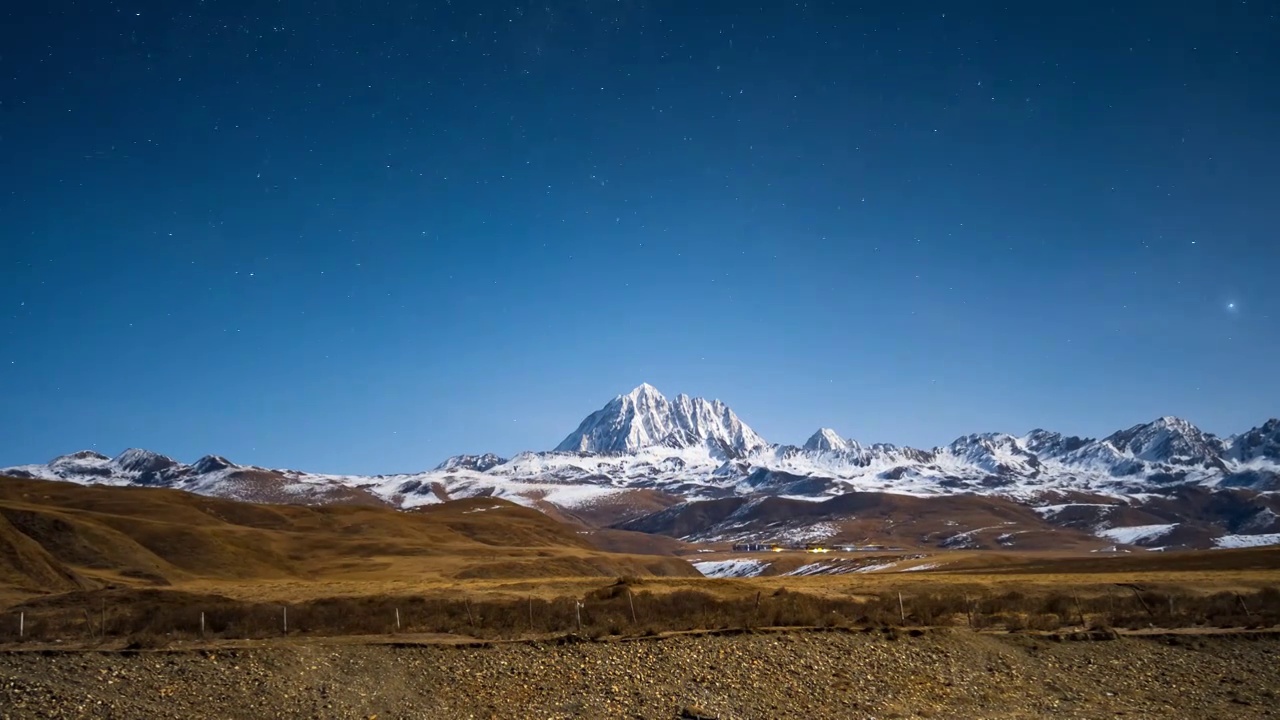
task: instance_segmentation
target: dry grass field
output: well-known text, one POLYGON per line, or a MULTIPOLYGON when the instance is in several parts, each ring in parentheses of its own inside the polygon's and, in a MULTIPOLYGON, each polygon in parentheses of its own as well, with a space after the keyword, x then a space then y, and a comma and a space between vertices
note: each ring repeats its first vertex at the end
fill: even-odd
POLYGON ((772 626, 961 626, 1053 632, 1116 627, 1270 627, 1280 621, 1280 548, 1171 553, 912 551, 885 553, 734 553, 634 532, 593 529, 499 500, 481 498, 451 502, 408 513, 369 506, 254 505, 159 489, 86 487, 65 483, 5 479, 0 482, 0 641, 70 645, 154 645, 249 638, 395 634, 509 639, 570 633, 596 637, 772 626), (761 578, 703 578, 691 562, 757 560, 771 569, 761 578), (819 566, 845 574, 789 575, 819 566))
POLYGON ((556 521, 539 512, 496 499, 460 500, 407 513, 369 506, 255 505, 160 489, 87 487, 66 483, 5 479, 0 483, 0 591, 6 600, 55 591, 88 590, 116 587, 273 587, 289 596, 310 585, 392 586, 527 577, 697 574, 687 563, 662 555, 603 552, 587 540, 582 530, 556 521))

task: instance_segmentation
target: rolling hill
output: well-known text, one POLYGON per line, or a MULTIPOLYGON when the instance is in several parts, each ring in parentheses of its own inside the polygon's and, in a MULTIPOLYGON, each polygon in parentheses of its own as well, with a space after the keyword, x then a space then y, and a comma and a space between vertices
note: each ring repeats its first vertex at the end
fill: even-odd
POLYGON ((405 512, 383 507, 338 504, 321 506, 255 504, 155 488, 84 486, 69 483, 0 478, 0 584, 17 593, 83 590, 112 586, 164 586, 213 581, 391 579, 653 575, 697 576, 692 567, 677 558, 604 552, 591 543, 580 527, 565 525, 540 512, 500 499, 478 498, 453 501, 405 512))

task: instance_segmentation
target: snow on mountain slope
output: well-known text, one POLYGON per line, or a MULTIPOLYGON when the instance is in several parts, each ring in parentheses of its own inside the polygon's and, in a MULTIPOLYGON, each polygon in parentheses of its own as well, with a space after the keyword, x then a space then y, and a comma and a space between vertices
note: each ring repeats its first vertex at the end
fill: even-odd
POLYGON ((1122 544, 1138 544, 1155 540, 1168 534, 1177 527, 1177 523, 1162 524, 1109 528, 1099 530, 1096 534, 1122 544))
POLYGON ((1280 545, 1280 533, 1256 535, 1228 535, 1217 538, 1214 542, 1216 548, 1224 549, 1239 548, 1261 547, 1273 545, 1280 545))
POLYGON ((750 577, 759 576, 769 567, 769 563, 752 559, 731 559, 727 560, 694 562, 693 566, 706 577, 715 578, 750 577))
POLYGON ((1280 419, 1271 419, 1261 426, 1231 438, 1229 451, 1231 458, 1241 463, 1269 462, 1280 466, 1280 419))
POLYGON ((508 460, 491 453, 480 455, 461 455, 448 458, 434 469, 438 471, 445 471, 462 469, 473 470, 479 472, 484 472, 507 462, 508 460))
POLYGON ((1223 457, 1226 447, 1224 443, 1214 436, 1204 433, 1190 423, 1180 418, 1166 416, 1149 423, 1135 426, 1115 433, 1101 441, 1088 444, 1069 456, 1082 460, 1093 459, 1121 474, 1125 474, 1143 465, 1227 470, 1223 457))
POLYGON ((1041 464, 1037 456, 1029 451, 1013 436, 1000 433, 970 434, 960 438, 948 445, 943 456, 954 463, 956 468, 976 468, 991 475, 1018 475, 1028 477, 1035 477, 1041 472, 1041 464))
POLYGON ((819 452, 861 453, 862 447, 855 441, 844 438, 830 428, 821 428, 810 437, 803 447, 805 451, 819 452))
POLYGON ((556 451, 613 454, 634 452, 658 445, 679 448, 702 444, 726 456, 740 455, 767 445, 764 441, 719 400, 710 401, 681 394, 669 402, 654 386, 643 384, 626 395, 620 395, 584 420, 576 430, 557 446, 556 451))
POLYGON ((141 474, 150 474, 161 473, 177 465, 177 461, 169 457, 143 449, 132 448, 126 450, 112 460, 112 464, 126 472, 135 472, 141 474))
POLYGON ((1066 436, 1062 434, 1042 429, 1035 429, 1019 440, 1021 445, 1042 460, 1058 459, 1094 441, 1074 436, 1066 436))
MULTIPOLYGON (((507 460, 493 455, 452 457, 429 472, 384 476, 340 476, 238 466, 218 456, 206 456, 189 467, 158 454, 130 450, 113 459, 87 451, 57 458, 48 464, 10 468, 9 474, 84 482, 171 486, 206 485, 214 478, 246 472, 275 473, 298 486, 296 491, 305 495, 308 487, 333 483, 365 489, 393 504, 432 502, 443 496, 494 494, 499 496, 566 495, 564 485, 590 485, 602 490, 655 489, 681 496, 719 497, 785 489, 784 494, 821 498, 852 491, 929 495, 974 492, 1032 499, 1050 491, 1077 491, 1118 496, 1149 491, 1173 481, 1215 485, 1238 467, 1273 478, 1280 473, 1280 466, 1252 457, 1247 465, 1220 455, 1189 468, 1144 458, 1188 459, 1184 450, 1157 454, 1151 443, 1133 439, 1141 434, 1130 432, 1122 451, 1110 440, 1089 442, 1057 459, 1041 461, 1025 440, 1002 434, 969 435, 932 451, 883 445, 864 446, 828 436, 819 447, 848 448, 831 450, 780 446, 759 447, 740 457, 728 459, 712 444, 653 444, 626 453, 526 452, 507 460)), ((1170 447, 1166 437, 1155 444, 1170 447)))
MULTIPOLYGON (((0 470, 4 474, 87 483, 160 486, 243 499, 304 502, 373 502, 409 507, 460 497, 495 496, 537 507, 547 503, 569 509, 624 502, 628 493, 657 491, 686 501, 764 495, 820 500, 854 491, 926 496, 965 494, 998 495, 1032 505, 1060 505, 1076 493, 1096 498, 1132 498, 1191 485, 1213 490, 1239 488, 1257 492, 1280 490, 1280 419, 1224 441, 1179 418, 1165 417, 1093 440, 1038 429, 1020 437, 999 433, 970 434, 933 450, 856 442, 824 427, 801 446, 768 444, 723 403, 680 395, 670 400, 646 383, 590 414, 553 452, 524 452, 508 459, 491 454, 455 456, 426 472, 375 476, 332 475, 238 465, 213 454, 188 465, 147 450, 130 449, 113 458, 89 450, 62 456, 42 465, 29 465, 0 470)), ((1052 523, 1057 514, 1045 510, 1044 519, 1052 523)))

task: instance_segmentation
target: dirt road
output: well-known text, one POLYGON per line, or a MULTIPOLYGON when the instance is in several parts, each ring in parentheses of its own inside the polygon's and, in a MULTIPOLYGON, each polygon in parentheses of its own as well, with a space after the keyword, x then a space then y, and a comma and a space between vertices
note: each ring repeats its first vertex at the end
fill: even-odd
POLYGON ((1153 637, 1071 641, 954 631, 890 635, 877 631, 686 637, 647 641, 517 644, 477 648, 298 643, 248 649, 117 652, 0 652, 0 718, 450 718, 909 718, 1249 718, 1280 717, 1280 639, 1273 635, 1153 637))

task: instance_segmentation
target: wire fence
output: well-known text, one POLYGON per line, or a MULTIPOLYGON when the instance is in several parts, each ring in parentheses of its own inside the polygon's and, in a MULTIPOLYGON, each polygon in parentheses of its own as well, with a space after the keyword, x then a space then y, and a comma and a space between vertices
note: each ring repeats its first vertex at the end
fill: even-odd
POLYGON ((33 600, 0 613, 0 643, 103 643, 122 640, 135 647, 159 647, 176 640, 441 633, 488 639, 561 634, 588 637, 651 635, 671 631, 772 627, 892 627, 955 626, 1008 631, 1101 628, 1269 627, 1280 625, 1280 589, 1205 594, 1118 584, 1105 592, 985 593, 950 590, 934 592, 885 592, 870 596, 828 597, 783 589, 729 598, 700 590, 654 592, 640 589, 641 582, 623 580, 580 598, 431 598, 407 596, 341 597, 294 603, 254 603, 170 590, 138 590, 71 593, 33 600))

